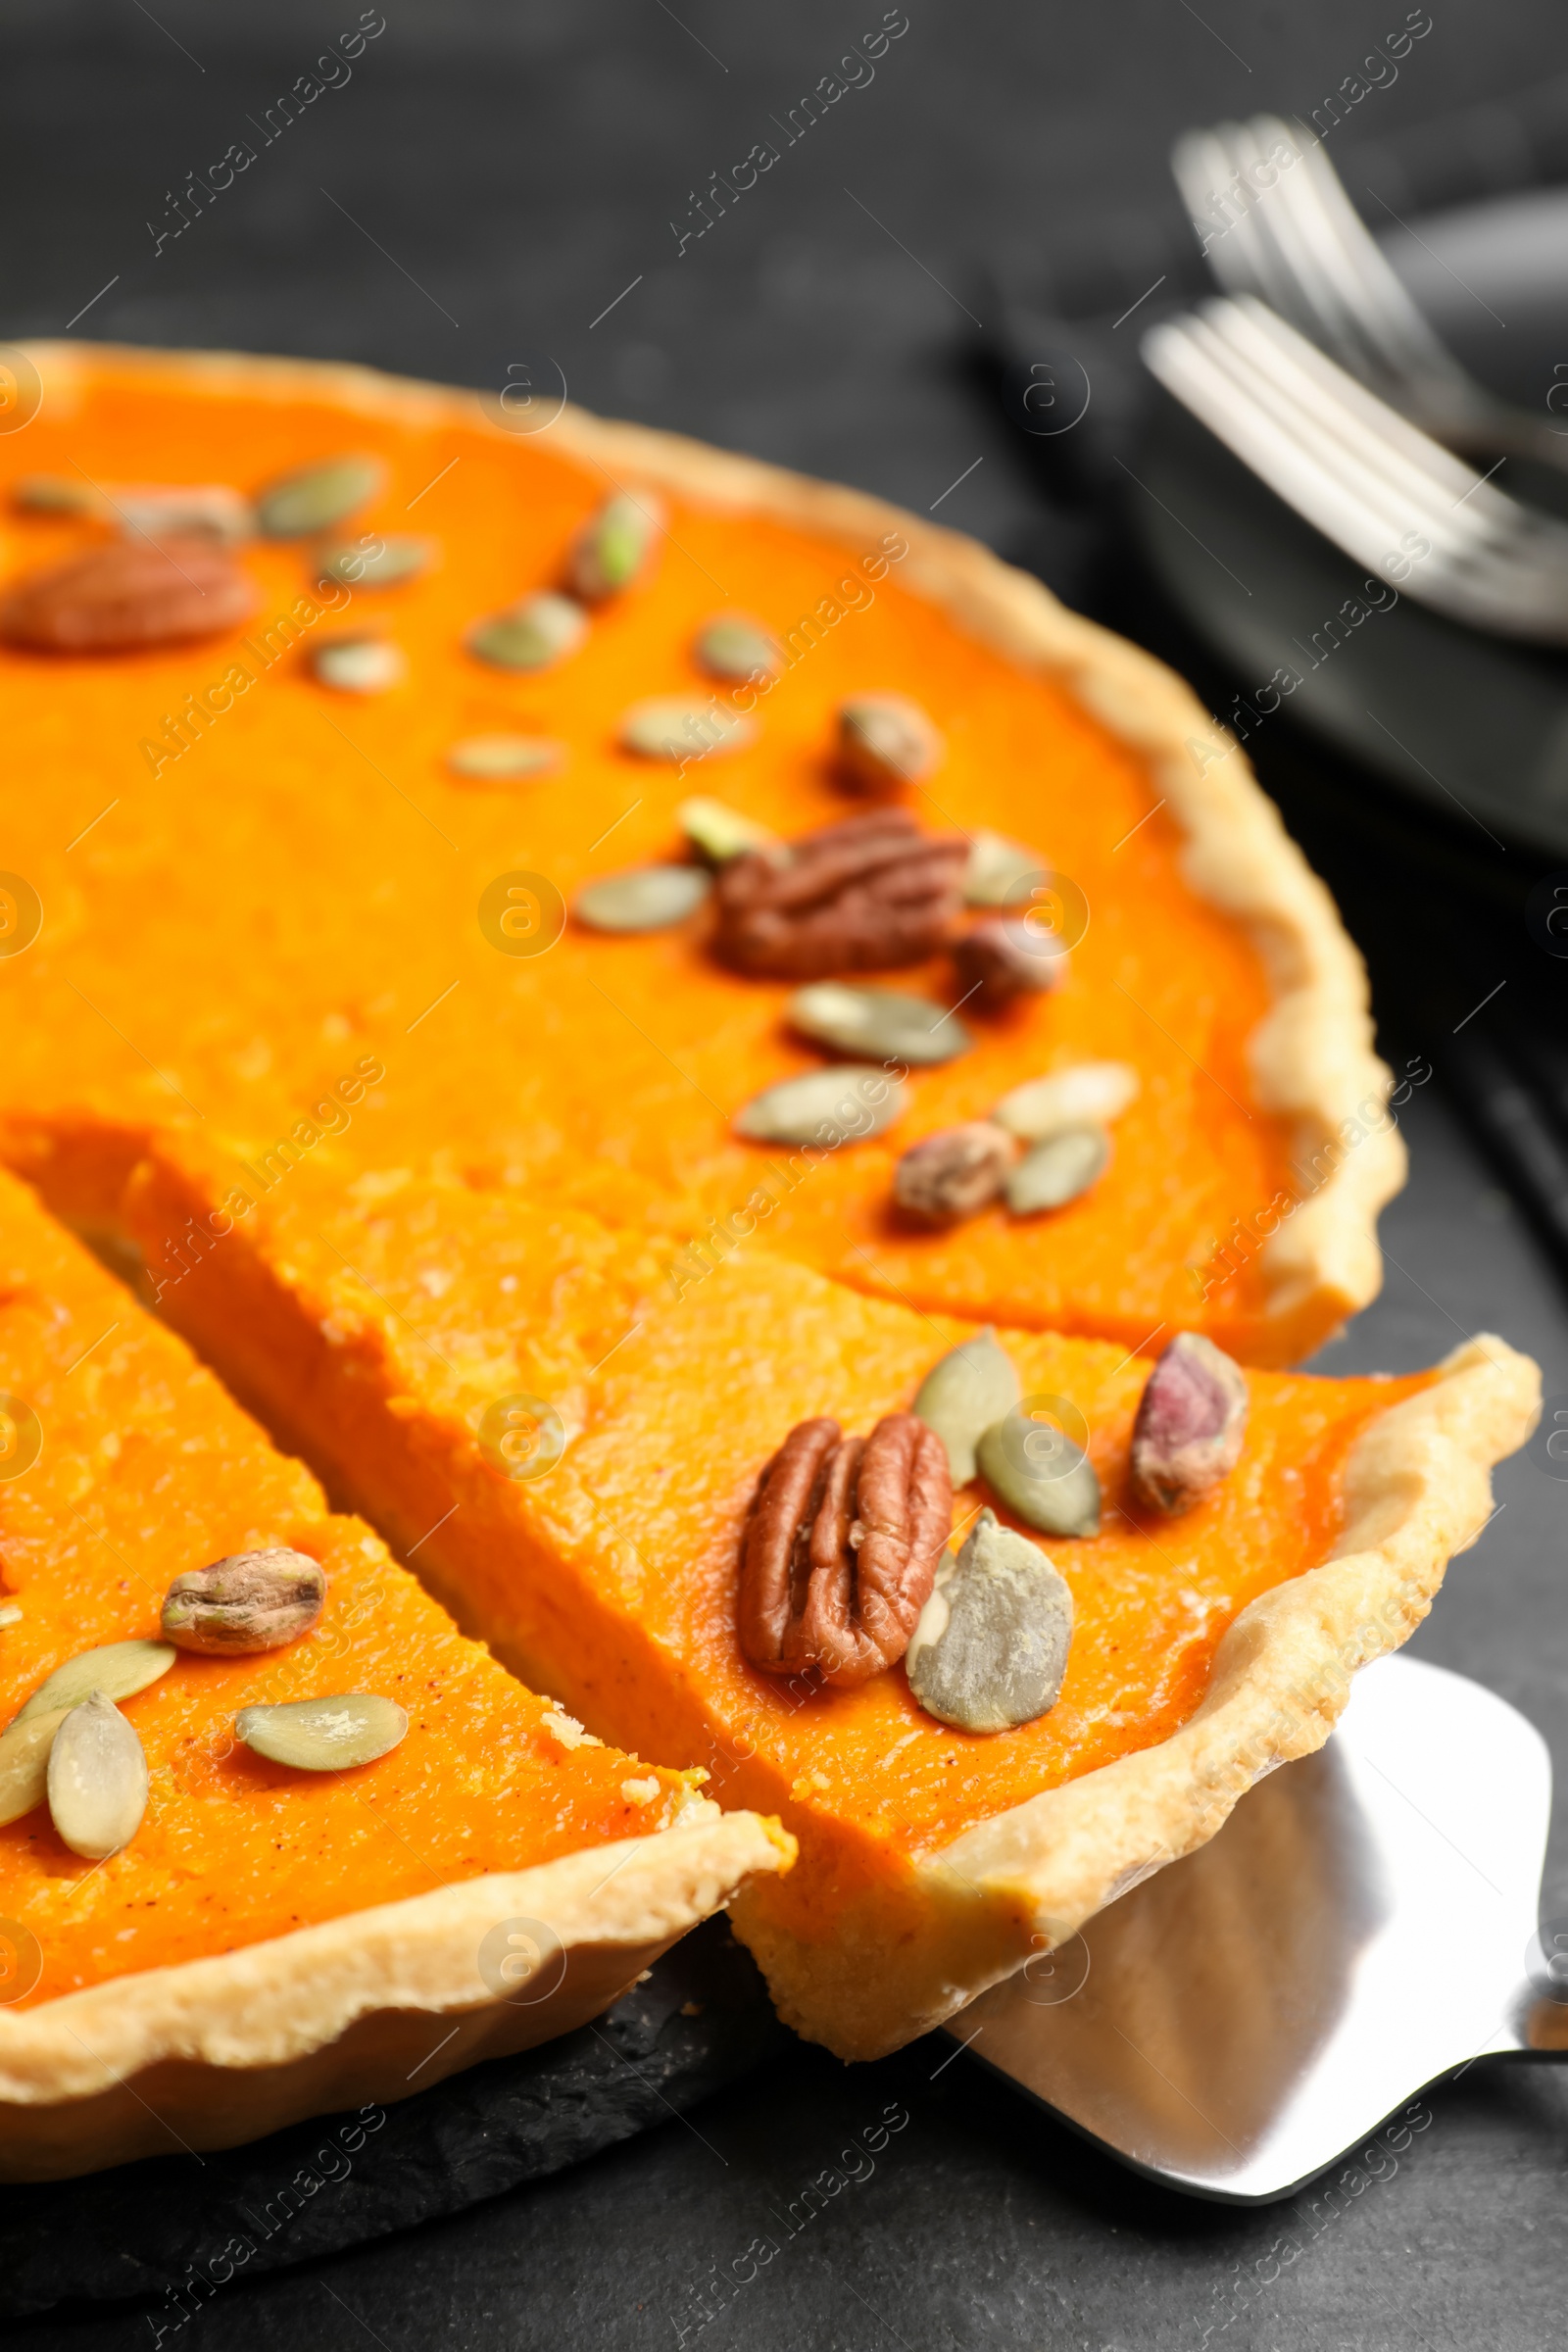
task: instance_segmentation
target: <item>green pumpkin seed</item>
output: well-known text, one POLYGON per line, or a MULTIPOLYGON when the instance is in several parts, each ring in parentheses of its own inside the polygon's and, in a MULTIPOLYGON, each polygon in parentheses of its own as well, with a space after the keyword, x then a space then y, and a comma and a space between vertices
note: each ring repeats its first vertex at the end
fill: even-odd
POLYGON ((321 551, 319 577, 372 590, 392 587, 415 577, 427 568, 433 560, 434 544, 428 539, 408 535, 367 533, 366 540, 333 545, 321 551))
POLYGON ((686 837, 711 865, 721 865, 750 851, 770 846, 774 838, 765 828, 714 798, 695 797, 680 803, 676 817, 686 837))
POLYGON ((1045 873, 1045 861, 1039 855, 992 831, 981 829, 972 836, 970 857, 963 883, 964 900, 972 906, 1008 906, 1025 895, 1024 884, 1045 873))
POLYGON ((719 616, 708 622, 699 633, 694 648, 697 661, 711 675, 728 680, 748 680, 759 674, 772 680, 783 668, 783 654, 778 644, 758 622, 739 616, 719 616))
POLYGON ((378 458, 351 456, 324 461, 280 478, 265 488, 257 503, 257 522, 263 535, 279 540, 306 536, 334 528, 382 490, 387 468, 378 458))
POLYGON ((46 1790, 55 1830, 70 1849, 86 1859, 100 1861, 122 1850, 133 1837, 144 1815, 148 1793, 148 1767, 138 1734, 102 1690, 94 1690, 84 1701, 71 1710, 57 1729, 48 1756, 46 1790))
POLYGON ((803 1034, 839 1051, 920 1065, 933 1065, 951 1060, 972 1049, 973 1037, 953 1014, 923 999, 884 989, 825 981, 800 988, 790 1000, 787 1018, 803 1034))
POLYGON ((614 932, 648 932, 669 928, 687 919, 712 888, 711 875, 703 866, 662 864, 625 870, 586 886, 578 895, 573 906, 577 918, 597 930, 614 932))
POLYGON ((906 1107, 906 1089, 878 1065, 848 1063, 780 1082, 756 1097, 740 1110, 734 1122, 737 1133, 752 1140, 798 1145, 816 1143, 830 1149, 877 1135, 893 1123, 906 1107))
POLYGON ((312 667, 318 681, 336 691, 360 694, 373 694, 388 691, 402 682, 407 672, 407 660, 401 648, 385 640, 367 638, 345 638, 320 645, 314 654, 312 667))
POLYGON ((465 738, 447 751, 446 763, 451 772, 466 778, 485 781, 522 780, 550 773, 564 763, 565 746, 546 738, 500 734, 465 738))
POLYGON ((164 1675, 174 1664, 177 1652, 170 1643, 148 1640, 132 1640, 89 1649, 61 1665, 32 1692, 13 1721, 18 1724, 57 1708, 77 1706, 95 1690, 113 1702, 134 1694, 164 1675))
POLYGON ((47 1790, 48 1757, 55 1734, 71 1709, 60 1707, 15 1722, 0 1737, 0 1827, 23 1817, 44 1801, 47 1790))
POLYGON ((1063 1130, 1035 1145, 1009 1172, 1004 1185, 1005 1204, 1014 1215, 1023 1216, 1060 1207, 1081 1196, 1102 1175, 1110 1156, 1110 1140, 1103 1130, 1097 1126, 1063 1130))
POLYGON ((236 1735, 257 1753, 272 1761, 301 1770, 333 1772, 367 1764, 395 1748, 407 1734, 409 1717, 401 1704, 378 1694, 357 1693, 249 1707, 238 1712, 236 1735))
POLYGON ((1092 1462, 1082 1448, 1063 1432, 1015 1409, 981 1435, 976 1450, 979 1471, 1003 1502, 1028 1525, 1057 1536, 1095 1536, 1100 1530, 1101 1487, 1092 1462))
POLYGON ((11 489, 12 504, 22 512, 75 514, 96 514, 107 511, 99 493, 87 480, 43 473, 19 477, 11 489))
POLYGON ((644 569, 662 517, 662 504, 646 491, 635 498, 623 492, 611 497, 583 528, 574 543, 568 565, 569 583, 574 593, 590 602, 600 602, 629 587, 644 569))
POLYGON ((924 1379, 911 1410, 942 1439, 947 1451, 955 1489, 969 1483, 976 1475, 976 1445, 986 1430, 1004 1419, 1019 1403, 1021 1389, 1015 1366, 989 1327, 941 1357, 924 1379))
POLYGON ((983 1510, 955 1561, 942 1570, 914 1630, 905 1660, 911 1691, 923 1708, 939 1720, 972 1733, 993 1734, 1039 1719, 1057 1701, 1067 1662, 1073 1626, 1073 1598, 1066 1581, 1034 1543, 1004 1526, 989 1509, 983 1510))
POLYGON ((525 599, 508 611, 479 623, 467 636, 468 651, 495 667, 526 671, 542 670, 575 651, 588 632, 588 616, 580 605, 552 591, 543 591, 525 599))
POLYGON ((618 734, 622 746, 640 757, 687 763, 707 757, 734 752, 753 741, 757 733, 756 722, 714 700, 708 705, 695 705, 678 698, 659 697, 634 705, 623 716, 618 734))
POLYGON ((1038 1142, 1070 1128, 1110 1125, 1130 1104, 1141 1091, 1138 1072, 1126 1063, 1111 1061, 1078 1063, 1017 1086, 1004 1096, 992 1114, 995 1120, 1028 1142, 1038 1142))

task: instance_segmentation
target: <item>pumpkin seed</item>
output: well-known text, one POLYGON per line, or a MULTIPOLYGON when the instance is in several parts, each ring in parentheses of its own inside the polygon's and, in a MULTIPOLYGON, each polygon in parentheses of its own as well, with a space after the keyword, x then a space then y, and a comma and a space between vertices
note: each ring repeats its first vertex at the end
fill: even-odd
POLYGON ((987 1429, 1003 1419, 1017 1405, 1022 1391, 1012 1360, 1000 1346, 991 1326, 950 1351, 931 1368, 913 1400, 912 1411, 944 1441, 955 1489, 969 1483, 976 1476, 976 1444, 987 1429))
POLYGON ((394 1749, 406 1736, 409 1718, 402 1705, 379 1694, 356 1693, 244 1708, 236 1718, 236 1735, 257 1753, 274 1762, 307 1771, 336 1771, 364 1765, 394 1749))
POLYGON ((1103 1129, 1088 1126, 1067 1129, 1035 1145, 1009 1172, 1004 1185, 1007 1206, 1014 1215, 1023 1216, 1060 1207, 1085 1193, 1104 1171, 1110 1156, 1110 1141, 1103 1129))
POLYGON ((73 1851, 89 1860, 102 1860, 122 1850, 133 1837, 144 1815, 148 1793, 148 1767, 138 1734, 102 1690, 97 1690, 67 1714, 56 1733, 48 1756, 46 1788, 51 1815, 58 1835, 73 1851))
POLYGON ((56 1732, 71 1709, 62 1706, 14 1723, 0 1737, 0 1827, 24 1816, 44 1801, 47 1790, 47 1772, 49 1753, 56 1732))
POLYGON ((43 514, 96 514, 102 511, 103 503, 98 492, 88 482, 52 474, 43 473, 18 477, 12 488, 12 502, 19 511, 43 514))
POLYGON ((768 847, 775 838, 762 826, 714 798, 695 797, 680 803, 676 816, 684 834, 711 865, 721 865, 752 850, 768 847))
POLYGON ((8 1603, 0 1606, 0 1627, 5 1627, 20 1621, 24 1613, 19 1604, 8 1603))
POLYGON ((878 1065, 848 1063, 783 1081, 763 1091, 744 1106, 734 1121, 737 1133, 753 1140, 799 1145, 815 1143, 830 1149, 877 1135, 894 1122, 906 1107, 906 1089, 878 1065))
POLYGON ((328 460, 282 476, 264 489, 257 502, 257 522, 264 536, 280 539, 303 537, 333 528, 382 490, 386 474, 385 465, 375 457, 352 456, 328 460))
POLYGON ((578 534, 569 559, 569 583, 574 593, 591 602, 606 600, 630 586, 644 569, 656 533, 662 525, 662 503, 646 491, 635 498, 622 492, 611 497, 578 534))
POLYGON ((542 591, 523 600, 506 612, 479 623, 467 637, 468 650, 485 662, 500 668, 529 671, 544 669, 576 650, 588 631, 588 616, 579 604, 552 591, 542 591))
POLYGON ((583 888, 573 905, 576 916, 596 930, 615 932, 646 932, 669 928, 688 918, 713 886, 710 872, 697 865, 657 864, 613 874, 583 888))
POLYGON ((777 642, 757 622, 741 616, 720 616, 709 621, 698 634, 694 650, 698 662, 713 676, 733 680, 749 680, 760 673, 770 680, 778 675, 783 667, 783 654, 777 642))
POLYGON ((390 690, 402 682, 407 672, 407 660, 401 648, 385 640, 369 638, 343 638, 318 646, 313 657, 313 670, 319 682, 337 691, 370 695, 390 690))
POLYGON ((430 540, 411 535, 368 533, 368 547, 362 541, 344 542, 321 550, 319 577, 373 590, 399 585, 425 570, 433 560, 434 546, 430 540))
POLYGON ((991 1116, 1028 1142, 1038 1142, 1069 1128, 1110 1124, 1131 1104, 1141 1089, 1137 1071, 1123 1062, 1101 1061, 1075 1064, 1013 1088, 998 1104, 991 1116))
POLYGON ((85 1650, 60 1666, 33 1691, 14 1719, 16 1724, 52 1710, 76 1706, 96 1690, 112 1702, 134 1694, 164 1675, 174 1664, 177 1652, 170 1643, 148 1640, 132 1640, 85 1650))
POLYGON ((116 486, 108 498, 105 519, 117 521, 122 532, 133 535, 186 532, 211 536, 228 545, 251 538, 256 528, 255 511, 239 492, 226 484, 116 486))
POLYGON ((546 738, 504 734, 465 738, 450 748, 446 756, 447 767, 455 774, 475 780, 494 781, 519 780, 542 775, 561 767, 565 758, 565 746, 546 738))
POLYGON ((318 1619, 326 1593, 325 1574, 312 1557, 287 1547, 276 1546, 225 1556, 201 1570, 176 1576, 166 1596, 161 1619, 164 1635, 183 1650, 218 1655, 264 1652, 298 1640, 318 1619))
POLYGON ((973 1037, 954 1015, 928 1001, 890 990, 824 980, 799 989, 790 1001, 786 1016, 800 1033, 844 1052, 930 1066, 951 1060, 972 1049, 973 1037))
POLYGON ((984 1509, 956 1559, 940 1571, 905 1656, 909 1686, 919 1704, 940 1720, 969 1732, 992 1734, 1036 1720, 1056 1702, 1065 1671, 1073 1629, 1073 1596, 1065 1580, 1038 1546, 984 1509))
POLYGON ((694 705, 679 698, 659 697, 634 705, 623 716, 618 734, 622 747, 644 758, 687 762, 712 755, 735 752, 756 738, 756 722, 712 699, 707 706, 694 705))
POLYGON ((1100 1532, 1101 1487, 1090 1457, 1064 1431, 1031 1418, 1020 1408, 1015 1408, 982 1434, 975 1450, 979 1471, 1004 1503, 1029 1525, 1058 1536, 1093 1536, 1100 1532))
POLYGON ((873 694, 856 698, 841 704, 838 719, 840 764, 850 785, 873 793, 883 793, 903 782, 918 782, 935 770, 943 757, 944 741, 925 711, 908 698, 895 694, 873 694))
POLYGON ((994 832, 982 828, 972 836, 970 856, 963 886, 964 899, 972 906, 1004 906, 1025 895, 1024 885, 1045 872, 1045 862, 1039 855, 994 832))

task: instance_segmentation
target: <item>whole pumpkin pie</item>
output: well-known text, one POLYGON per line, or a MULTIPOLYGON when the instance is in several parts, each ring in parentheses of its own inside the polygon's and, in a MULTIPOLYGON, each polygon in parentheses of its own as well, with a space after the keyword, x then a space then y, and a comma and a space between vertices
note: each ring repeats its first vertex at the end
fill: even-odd
POLYGON ((770 1249, 849 1285, 939 1311, 1140 1344, 1197 1328, 1248 1362, 1297 1359, 1377 1290, 1376 1215, 1403 1165, 1355 951, 1236 749, 1170 674, 965 540, 865 498, 661 435, 333 368, 237 358, 43 346, 38 414, 0 444, 10 494, 0 645, 11 760, 30 784, 8 821, 4 987, 12 1042, 0 1095, 5 1153, 70 1217, 103 1224, 122 1170, 156 1133, 216 1133, 272 1177, 338 1133, 355 1167, 435 1169, 483 1190, 551 1199, 658 1235, 676 1285, 764 1221, 770 1249), (980 1164, 960 1201, 910 1150, 980 1126, 980 1164))
POLYGON ((277 1453, 210 1374, 9 1177, 0 1180, 0 1711, 12 1726, 0 1740, 0 2178, 60 2177, 146 2154, 228 2144, 324 2108, 402 2096, 476 2059, 530 2045, 593 2017, 689 1926, 730 1898, 748 1875, 788 1866, 789 1839, 746 1811, 719 1814, 694 1779, 593 1742, 562 1708, 524 1689, 457 1629, 362 1521, 331 1514, 308 1470, 277 1453), (204 1571, 246 1555, 288 1566, 281 1619, 199 1607, 204 1571), (321 1699, 367 1707, 378 1727, 368 1747, 303 1763, 288 1736, 321 1699), (100 1814, 122 1770, 129 1811, 104 1831, 100 1814), (77 1788, 60 1785, 69 1744, 87 1738, 77 1788), (188 1594, 182 1610, 164 1607, 176 1579, 188 1594))
MULTIPOLYGON (((166 1281, 163 1309, 284 1439, 403 1548, 418 1540, 419 1572, 472 1629, 600 1730, 708 1774, 718 1800, 776 1812, 801 1843, 795 1872, 751 1886, 732 1912, 788 2021, 849 2058, 892 2048, 1067 1935, 1135 1879, 1206 1839, 1252 1779, 1327 1738, 1357 1667, 1400 1643, 1427 1611, 1450 1554, 1470 1543, 1491 1512, 1489 1466, 1523 1440, 1540 1394, 1535 1366, 1494 1338, 1479 1337, 1433 1370, 1392 1380, 1233 1370, 1228 1467, 1209 1458, 1185 1494, 1161 1485, 1147 1400, 1154 1367, 1111 1343, 975 1327, 859 1293, 757 1249, 733 1253, 674 1299, 654 1244, 571 1212, 399 1172, 354 1179, 324 1156, 240 1215, 241 1170, 189 1149, 152 1154, 128 1185, 121 1221, 157 1268, 226 1200, 232 1223, 166 1281), (1083 1471, 1031 1492, 980 1442, 940 1497, 939 1546, 991 1524, 1017 1532, 1069 1593, 1070 1645, 1045 1708, 1001 1727, 944 1699, 906 1626, 889 1664, 845 1674, 827 1647, 768 1658, 749 1643, 744 1586, 760 1484, 792 1431, 828 1424, 859 1437, 916 1407, 947 1427, 928 1376, 966 1349, 1009 1364, 1026 1466, 1032 1431, 1088 1458, 1091 1498, 1059 1511, 1083 1471)), ((1034 1629, 1006 1618, 1002 1640, 1019 1654, 1034 1629)))

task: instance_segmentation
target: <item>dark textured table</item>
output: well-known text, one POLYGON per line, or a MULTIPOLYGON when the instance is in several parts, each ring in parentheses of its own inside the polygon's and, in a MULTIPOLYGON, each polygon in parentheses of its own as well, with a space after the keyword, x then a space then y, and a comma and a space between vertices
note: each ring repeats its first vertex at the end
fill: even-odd
MULTIPOLYGON (((1049 507, 970 362, 983 260, 1033 254, 1156 275, 1175 221, 1163 155, 1178 127, 1264 105, 1311 111, 1406 14, 1327 0, 1309 11, 1232 0, 1080 9, 907 4, 907 28, 865 60, 883 11, 663 0, 394 0, 350 71, 268 137, 269 110, 356 17, 291 3, 253 12, 40 3, 8 11, 0 113, 8 274, 1 329, 337 356, 474 385, 566 380, 574 399, 862 484, 980 535, 1073 591, 1096 524, 1049 507), (809 131, 789 117, 856 40, 863 58, 809 131), (740 199, 704 193, 762 141, 779 157, 740 199), (211 168, 238 141, 256 157, 225 190, 211 168)), ((1486 2062, 1428 2098, 1429 2123, 1395 2161, 1380 2154, 1279 2208, 1251 2214, 1191 2204, 1134 2181, 936 2042, 872 2067, 849 2070, 801 2045, 704 2107, 576 2170, 397 2239, 222 2293, 183 2328, 137 2309, 63 2312, 13 2331, 36 2352, 109 2352, 165 2342, 186 2352, 295 2347, 733 2347, 1200 2346, 1211 2340, 1266 2352, 1561 2343, 1568 2079, 1486 2062)), ((1559 1286, 1434 1082, 1403 1111, 1413 1181, 1386 1219, 1387 1291, 1324 1359, 1335 1367, 1404 1369, 1490 1326, 1542 1357, 1548 1393, 1568 1392, 1568 1317, 1559 1286)), ((1524 1457, 1499 1475, 1500 1515, 1459 1563, 1418 1651, 1476 1675, 1521 1706, 1568 1762, 1568 1622, 1560 1595, 1568 1492, 1524 1457)), ((1546 7, 1433 0, 1433 26, 1388 86, 1366 88, 1352 128, 1367 141, 1547 79, 1566 63, 1546 7)), ((1358 920, 1411 886, 1396 856, 1370 876, 1357 857, 1358 920)), ((1386 1052, 1426 1054, 1418 974, 1386 1052)), ((1489 143, 1471 119, 1477 172, 1509 168, 1508 117, 1489 143)), ((1557 1837, 1546 1908, 1568 1912, 1568 1841, 1557 1837)), ((1290 790, 1308 808, 1313 764, 1298 754, 1290 790)), ((1464 1921, 1433 1921, 1432 1969, 1464 1921)))

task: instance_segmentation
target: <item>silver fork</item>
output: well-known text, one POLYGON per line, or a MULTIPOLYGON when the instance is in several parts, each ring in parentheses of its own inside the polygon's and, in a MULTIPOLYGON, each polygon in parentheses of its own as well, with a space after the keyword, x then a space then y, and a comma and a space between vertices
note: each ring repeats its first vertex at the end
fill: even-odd
POLYGON ((1514 501, 1395 411, 1255 298, 1212 299, 1194 312, 1149 328, 1141 343, 1144 360, 1160 382, 1298 514, 1352 558, 1416 600, 1475 626, 1512 636, 1568 644, 1568 527, 1514 501))
POLYGON ((1203 252, 1221 287, 1234 295, 1255 294, 1341 363, 1453 447, 1527 455, 1568 470, 1568 434, 1493 395, 1472 377, 1438 337, 1357 213, 1320 141, 1311 132, 1268 114, 1184 134, 1172 152, 1172 169, 1196 227, 1210 222, 1203 252))

